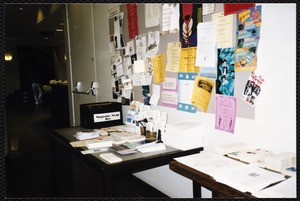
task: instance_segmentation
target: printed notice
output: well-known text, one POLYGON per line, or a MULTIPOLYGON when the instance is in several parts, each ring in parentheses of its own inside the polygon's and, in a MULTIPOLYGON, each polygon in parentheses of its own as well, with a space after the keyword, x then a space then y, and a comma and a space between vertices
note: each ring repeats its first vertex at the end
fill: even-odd
POLYGON ((200 76, 196 76, 195 78, 193 92, 192 96, 191 103, 202 110, 202 111, 206 112, 209 105, 211 94, 214 86, 214 82, 211 80, 205 77, 200 76))
POLYGON ((216 129, 232 133, 234 133, 235 124, 236 116, 236 98, 232 96, 216 95, 216 108, 215 123, 215 127, 216 129))
POLYGON ((159 83, 164 81, 165 75, 164 58, 164 54, 160 54, 160 55, 155 56, 157 57, 152 58, 152 64, 154 75, 154 83, 159 83))
POLYGON ((168 43, 167 58, 167 62, 166 71, 173 72, 178 72, 180 59, 181 47, 181 43, 179 42, 174 42, 172 43, 168 43))

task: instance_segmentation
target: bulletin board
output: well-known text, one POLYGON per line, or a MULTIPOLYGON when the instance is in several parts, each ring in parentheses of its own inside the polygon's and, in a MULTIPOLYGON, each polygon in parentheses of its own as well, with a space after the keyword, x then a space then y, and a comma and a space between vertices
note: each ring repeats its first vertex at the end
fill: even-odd
MULTIPOLYGON (((235 72, 234 91, 234 97, 236 97, 236 116, 244 118, 253 119, 255 118, 255 108, 248 103, 242 99, 242 94, 244 93, 245 87, 251 73, 251 71, 241 71, 235 72)), ((160 41, 158 51, 156 55, 163 54, 165 55, 165 66, 167 62, 167 49, 168 43, 175 42, 180 42, 180 37, 178 32, 176 33, 172 33, 164 34, 160 33, 160 41)), ((138 34, 146 33, 146 37, 149 31, 159 31, 162 29, 159 25, 154 27, 146 28, 145 23, 145 4, 136 4, 138 24, 138 34)), ((135 100, 143 102, 144 95, 143 94, 143 86, 133 86, 131 90, 129 91, 133 92, 129 95, 127 93, 127 98, 120 98, 120 94, 115 94, 114 98, 126 105, 128 105, 131 100, 135 100)), ((128 16, 126 4, 121 4, 118 8, 120 13, 123 13, 122 28, 122 41, 126 46, 126 43, 132 40, 134 41, 134 38, 129 39, 128 24, 127 16, 128 16)), ((216 93, 215 84, 210 100, 206 113, 215 113, 216 101, 216 93)), ((111 41, 115 40, 114 39, 114 18, 110 18, 109 21, 111 41)), ((217 13, 224 12, 224 8, 223 4, 215 4, 213 13, 217 13)), ((178 79, 178 73, 165 71, 165 77, 178 79)), ((113 90, 113 94, 117 87, 122 89, 121 82, 117 83, 114 78, 112 81, 113 90)), ((207 15, 203 15, 203 22, 208 22, 212 20, 212 13, 207 15)), ((153 86, 153 76, 152 81, 149 86, 150 94, 152 94, 153 86)), ((121 48, 118 54, 123 58, 125 51, 121 48)), ((161 100, 158 101, 158 106, 163 106, 161 100)), ((197 112, 203 112, 198 107, 197 112)), ((155 85, 160 85, 162 88, 162 83, 158 83, 155 85)), ((236 26, 236 21, 232 24, 236 26)), ((234 27, 234 32, 236 31, 236 27, 234 27)), ((178 110, 175 107, 174 110, 178 110)), ((232 35, 235 37, 235 34, 232 35)))

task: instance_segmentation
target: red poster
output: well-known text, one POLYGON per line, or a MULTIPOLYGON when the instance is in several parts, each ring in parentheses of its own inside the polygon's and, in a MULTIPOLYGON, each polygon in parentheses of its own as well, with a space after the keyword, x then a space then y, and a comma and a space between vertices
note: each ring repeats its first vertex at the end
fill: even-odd
POLYGON ((225 3, 224 6, 224 16, 227 15, 235 13, 240 10, 247 9, 248 9, 255 6, 255 3, 225 3))
POLYGON ((131 39, 138 35, 138 22, 137 9, 137 5, 135 4, 127 4, 127 11, 128 25, 129 39, 131 39))

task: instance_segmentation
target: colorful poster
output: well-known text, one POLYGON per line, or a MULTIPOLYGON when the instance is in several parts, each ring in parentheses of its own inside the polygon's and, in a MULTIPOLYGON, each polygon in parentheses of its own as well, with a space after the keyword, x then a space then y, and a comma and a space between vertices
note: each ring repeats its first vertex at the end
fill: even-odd
POLYGON ((232 133, 234 133, 236 117, 236 102, 237 102, 235 97, 219 95, 216 95, 216 105, 215 124, 215 129, 216 129, 232 133))
POLYGON ((209 105, 210 100, 212 91, 214 86, 214 82, 208 78, 200 76, 196 76, 195 78, 193 92, 192 96, 191 103, 202 110, 202 111, 206 112, 209 105))
POLYGON ((257 98, 259 97, 261 90, 261 86, 264 82, 265 81, 260 74, 258 77, 253 70, 246 84, 244 91, 242 95, 242 99, 248 103, 252 106, 255 106, 256 101, 257 103, 257 98))
POLYGON ((225 3, 224 6, 224 15, 234 14, 238 11, 241 10, 248 9, 255 6, 255 3, 225 3))
POLYGON ((188 47, 197 46, 197 26, 199 22, 202 22, 202 4, 188 3, 184 3, 180 4, 180 16, 179 20, 180 36, 181 47, 183 48, 188 47))
POLYGON ((129 39, 131 39, 138 35, 138 20, 137 9, 137 5, 133 3, 132 4, 128 3, 130 4, 127 4, 127 11, 128 25, 128 29, 129 39))
POLYGON ((257 66, 257 49, 260 37, 261 17, 261 6, 255 6, 250 9, 239 11, 237 14, 237 37, 235 55, 236 55, 235 64, 235 71, 256 70, 257 66))
POLYGON ((196 113, 197 108, 191 103, 191 100, 193 92, 194 82, 195 78, 197 75, 197 73, 178 73, 178 101, 177 110, 193 113, 196 113))
POLYGON ((234 48, 220 48, 222 49, 218 49, 218 58, 217 71, 216 90, 216 94, 220 94, 230 96, 234 96, 234 82, 235 78, 234 63, 234 48))

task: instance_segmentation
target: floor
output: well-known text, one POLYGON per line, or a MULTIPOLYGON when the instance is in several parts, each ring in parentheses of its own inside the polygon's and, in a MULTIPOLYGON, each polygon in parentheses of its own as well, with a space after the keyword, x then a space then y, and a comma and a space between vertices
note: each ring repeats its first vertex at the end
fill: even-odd
MULTIPOLYGON (((6 160, 6 198, 71 198, 102 197, 99 189, 102 185, 98 178, 99 174, 96 170, 90 167, 84 162, 80 160, 70 152, 58 146, 54 145, 51 139, 49 130, 56 127, 52 120, 49 105, 46 100, 43 104, 36 105, 32 102, 20 102, 10 101, 6 103, 6 117, 8 140, 8 154, 6 160)), ((126 176, 115 179, 114 197, 167 197, 165 195, 131 175, 126 176)))

